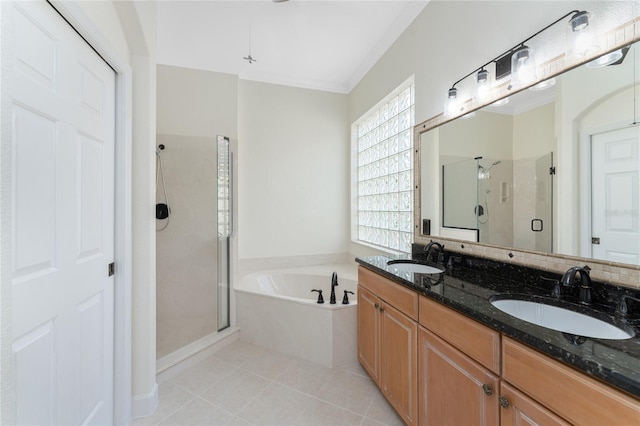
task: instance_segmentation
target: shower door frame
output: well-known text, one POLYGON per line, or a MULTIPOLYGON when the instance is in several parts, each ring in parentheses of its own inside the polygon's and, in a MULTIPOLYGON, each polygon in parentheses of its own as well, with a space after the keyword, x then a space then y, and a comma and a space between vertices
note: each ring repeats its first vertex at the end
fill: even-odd
POLYGON ((229 137, 217 135, 216 142, 217 206, 216 210, 217 216, 218 263, 216 284, 218 293, 217 322, 217 332, 224 330, 231 326, 231 315, 230 311, 231 301, 231 240, 234 230, 234 224, 233 220, 234 212, 233 181, 234 177, 233 162, 233 154, 229 137), (220 305, 224 301, 225 305, 220 305))

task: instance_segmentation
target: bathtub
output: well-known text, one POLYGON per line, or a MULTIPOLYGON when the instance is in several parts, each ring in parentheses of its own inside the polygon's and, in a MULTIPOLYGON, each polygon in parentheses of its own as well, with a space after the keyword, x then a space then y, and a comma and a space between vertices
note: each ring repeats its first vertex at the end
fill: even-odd
POLYGON ((237 309, 237 321, 240 328, 240 339, 329 367, 334 367, 357 363, 357 273, 354 265, 334 265, 330 266, 272 270, 254 273, 244 276, 235 286, 237 309), (339 284, 335 289, 337 304, 329 305, 332 271, 337 271, 339 284), (311 289, 322 289, 325 304, 317 304, 317 294, 311 289), (354 293, 349 295, 350 305, 341 304, 345 289, 354 293))

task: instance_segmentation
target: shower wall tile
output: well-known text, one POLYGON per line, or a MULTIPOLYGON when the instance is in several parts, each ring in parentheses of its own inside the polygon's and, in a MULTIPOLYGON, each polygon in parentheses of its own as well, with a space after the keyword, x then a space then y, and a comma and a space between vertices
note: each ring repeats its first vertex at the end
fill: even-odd
MULTIPOLYGON (((206 138, 158 134, 157 138, 158 144, 164 144, 166 148, 161 154, 171 215, 168 227, 156 234, 157 302, 157 355, 160 357, 217 330, 217 273, 216 154, 216 138, 206 138), (191 328, 186 330, 177 325, 191 328)), ((156 202, 165 202, 160 179, 156 189, 156 202)), ((167 221, 156 220, 157 229, 167 221)))

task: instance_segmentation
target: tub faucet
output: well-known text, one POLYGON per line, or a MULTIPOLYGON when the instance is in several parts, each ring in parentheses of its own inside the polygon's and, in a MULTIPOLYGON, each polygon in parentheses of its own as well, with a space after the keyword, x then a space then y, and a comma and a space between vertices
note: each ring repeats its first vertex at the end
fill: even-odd
POLYGON ((336 304, 335 287, 338 286, 337 272, 333 272, 332 277, 331 285, 330 304, 336 304))
POLYGON ((591 293, 592 283, 587 269, 580 267, 572 267, 566 271, 561 279, 561 284, 566 287, 570 287, 577 284, 577 280, 576 276, 579 276, 579 302, 583 304, 591 304, 591 293))
POLYGON ((435 251, 436 253, 436 262, 440 263, 444 263, 444 246, 437 242, 432 241, 425 246, 424 251, 426 254, 426 260, 429 261, 432 257, 432 252, 435 251))

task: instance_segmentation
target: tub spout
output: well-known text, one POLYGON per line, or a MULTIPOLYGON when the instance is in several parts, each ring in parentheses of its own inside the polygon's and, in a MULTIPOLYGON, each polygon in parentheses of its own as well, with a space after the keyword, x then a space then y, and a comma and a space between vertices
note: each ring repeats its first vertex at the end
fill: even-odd
POLYGON ((334 271, 332 275, 331 288, 330 300, 330 304, 336 304, 335 287, 339 285, 338 284, 337 272, 334 271))

